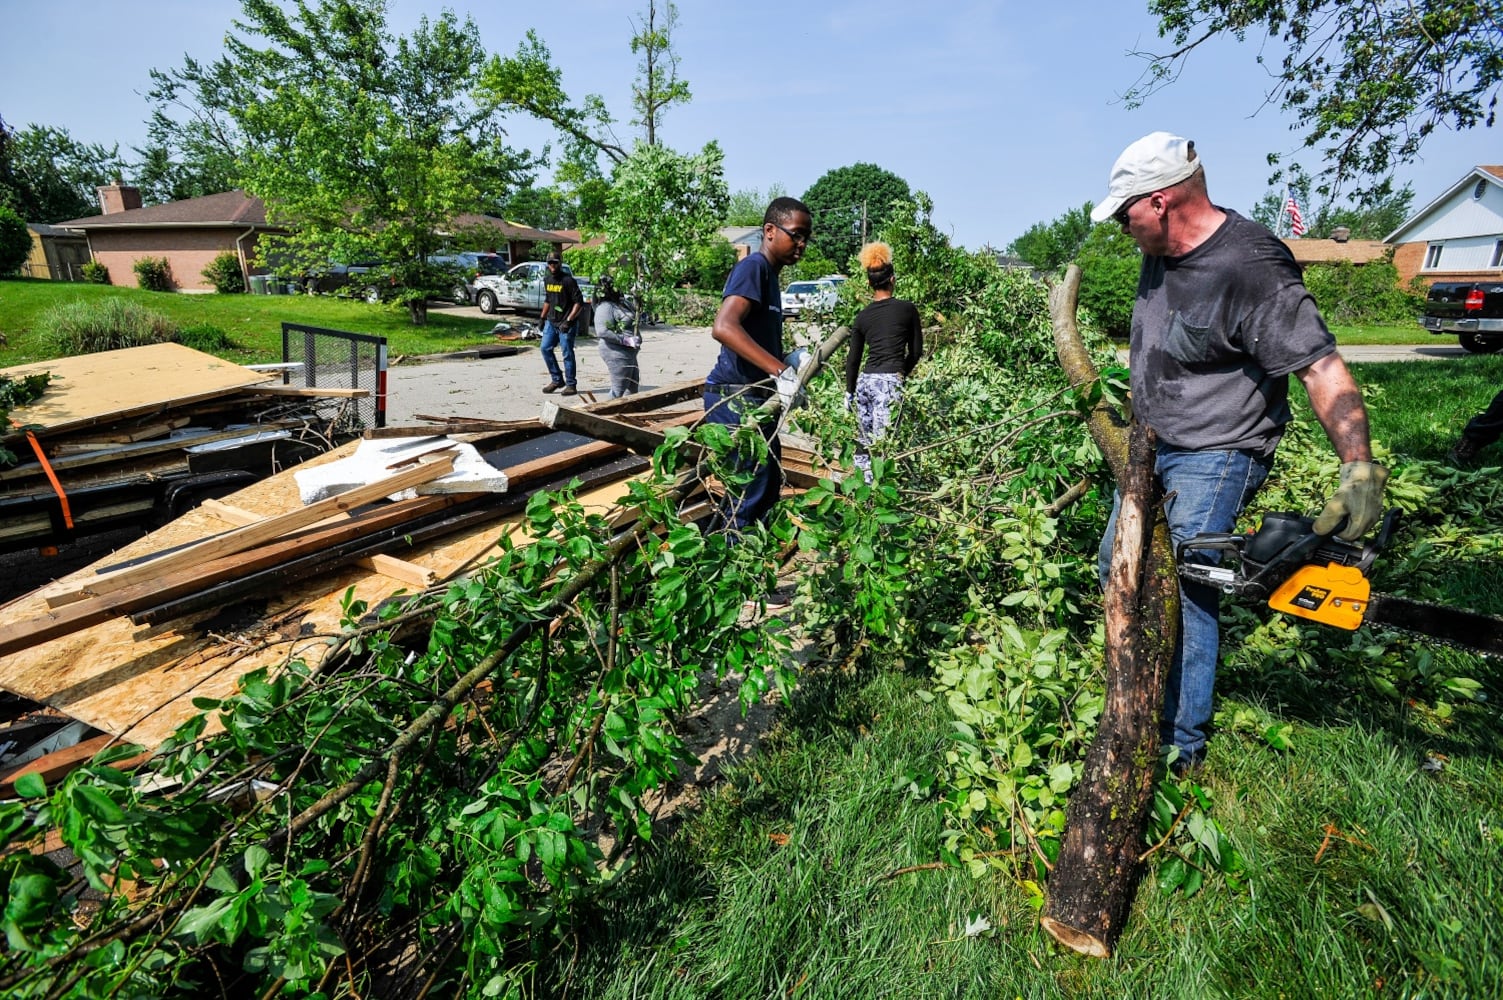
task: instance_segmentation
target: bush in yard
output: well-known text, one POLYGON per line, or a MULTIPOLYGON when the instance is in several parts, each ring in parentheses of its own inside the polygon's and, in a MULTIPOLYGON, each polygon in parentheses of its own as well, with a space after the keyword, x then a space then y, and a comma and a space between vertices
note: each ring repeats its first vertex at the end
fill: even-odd
POLYGON ((220 328, 210 323, 198 323, 183 328, 176 336, 177 342, 196 350, 211 353, 230 349, 234 346, 227 334, 220 328))
POLYGON ((59 356, 83 354, 172 341, 178 337, 178 329, 168 318, 159 313, 123 299, 112 298, 99 301, 78 300, 56 306, 42 314, 38 322, 39 331, 59 356))
POLYGON ((1304 280, 1327 322, 1346 324, 1410 322, 1423 308, 1423 295, 1400 287, 1398 273, 1393 261, 1393 249, 1389 248, 1382 260, 1358 266, 1349 261, 1312 264, 1305 269, 1304 280))
POLYGON ((137 277, 139 288, 152 291, 171 291, 174 287, 169 263, 165 257, 144 257, 136 260, 132 266, 137 277))
POLYGON ((96 260, 91 260, 82 265, 81 271, 85 283, 111 284, 108 268, 96 260))
POLYGON ((216 256, 201 272, 204 278, 212 284, 218 294, 238 294, 246 291, 246 284, 239 258, 235 253, 227 251, 216 256))
POLYGON ((20 271, 22 265, 26 260, 32 247, 31 236, 24 220, 13 210, 0 204, 0 275, 11 275, 20 271))

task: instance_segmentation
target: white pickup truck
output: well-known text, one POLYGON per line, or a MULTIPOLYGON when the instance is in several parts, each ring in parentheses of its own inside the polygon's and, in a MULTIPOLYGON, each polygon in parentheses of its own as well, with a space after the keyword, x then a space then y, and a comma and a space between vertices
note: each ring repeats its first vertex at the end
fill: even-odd
MULTIPOLYGON (((540 313, 545 299, 546 263, 539 261, 528 261, 516 265, 501 275, 480 275, 474 279, 476 305, 486 314, 492 314, 503 308, 519 312, 540 313)), ((585 303, 581 329, 588 330, 593 285, 588 280, 575 276, 585 303)), ((573 273, 566 263, 562 270, 567 274, 573 273)))

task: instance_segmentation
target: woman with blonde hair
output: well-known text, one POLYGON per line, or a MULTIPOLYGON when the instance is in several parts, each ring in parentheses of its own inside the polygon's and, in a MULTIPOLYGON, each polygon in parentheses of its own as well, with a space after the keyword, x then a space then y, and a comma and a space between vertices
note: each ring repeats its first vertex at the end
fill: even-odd
POLYGON ((846 369, 845 408, 849 411, 854 401, 856 411, 858 450, 854 460, 868 482, 872 481, 870 447, 886 433, 901 400, 903 383, 921 358, 923 341, 918 311, 912 303, 894 297, 895 277, 890 246, 876 241, 863 246, 858 257, 873 292, 873 301, 861 311, 853 324, 846 369), (861 369, 863 354, 867 358, 865 369, 861 369))

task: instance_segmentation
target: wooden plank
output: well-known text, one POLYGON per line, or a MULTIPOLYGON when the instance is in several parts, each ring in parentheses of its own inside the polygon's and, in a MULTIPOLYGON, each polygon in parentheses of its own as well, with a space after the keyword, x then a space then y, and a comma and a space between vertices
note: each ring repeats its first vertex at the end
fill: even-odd
POLYGON ((345 512, 448 474, 454 468, 452 455, 432 456, 431 452, 424 460, 410 469, 387 477, 375 483, 353 489, 284 514, 205 539, 194 545, 132 567, 92 578, 83 587, 43 593, 50 607, 54 607, 130 587, 195 563, 235 554, 336 514, 345 512))
MULTIPOLYGON (((47 434, 124 419, 237 392, 272 377, 178 344, 166 343, 104 352, 0 369, 0 374, 18 378, 45 371, 54 376, 41 398, 11 411, 12 418, 22 425, 40 425, 47 434)), ((21 436, 9 428, 3 429, 7 440, 21 436)))
MULTIPOLYGON (((28 774, 39 774, 50 787, 79 767, 87 763, 101 751, 118 742, 116 738, 108 734, 101 734, 70 746, 57 750, 24 764, 0 778, 0 798, 11 798, 15 796, 15 781, 28 774)), ((129 758, 114 762, 111 766, 127 771, 149 759, 150 753, 141 753, 129 758)))
MULTIPOLYGON (((53 459, 49 463, 56 472, 109 463, 127 463, 141 457, 181 450, 191 446, 250 436, 261 431, 273 431, 303 426, 299 421, 276 421, 244 428, 185 438, 141 443, 128 449, 110 448, 53 459)), ((0 482, 15 480, 44 474, 39 462, 29 462, 0 472, 0 482)))
MULTIPOLYGON (((558 430, 566 430, 614 443, 643 456, 651 456, 664 441, 664 434, 659 430, 645 428, 573 407, 563 406, 552 400, 544 401, 541 419, 544 424, 558 430)), ((680 416, 672 421, 677 424, 689 423, 703 414, 694 413, 680 416)), ((692 454, 697 454, 703 449, 689 442, 686 446, 692 454)))
MULTIPOLYGON (((153 574, 100 595, 81 598, 48 613, 0 627, 0 656, 9 655, 128 613, 196 593, 210 585, 276 565, 309 550, 345 542, 454 505, 468 499, 470 495, 450 494, 435 496, 422 496, 367 512, 358 517, 316 531, 207 560, 180 561, 170 570, 153 574)), ((143 564, 149 568, 166 559, 143 564)))
MULTIPOLYGON (((267 603, 252 621, 206 629, 196 618, 173 622, 144 634, 122 616, 0 658, 0 688, 55 708, 97 728, 147 746, 156 746, 194 713, 193 697, 224 698, 235 692, 238 677, 257 668, 281 669, 289 659, 300 659, 317 671, 330 648, 325 636, 340 629, 347 594, 374 607, 395 590, 391 580, 351 565, 331 570, 300 585, 265 591, 267 603)), ((433 567, 441 581, 476 568, 495 554, 497 539, 511 534, 524 544, 526 513, 517 512, 393 554, 433 567)), ((109 562, 138 558, 221 531, 224 523, 199 507, 156 532, 123 547, 109 562)), ((226 499, 235 506, 271 517, 298 504, 298 490, 290 470, 251 485, 226 499)), ((580 490, 579 499, 587 511, 611 517, 625 488, 617 481, 624 471, 580 490)), ((44 600, 35 591, 0 609, 0 626, 47 612, 44 600)), ((309 461, 320 465, 350 456, 353 442, 309 461)), ((96 568, 77 570, 69 580, 81 584, 96 568)))
POLYGON ((80 439, 72 438, 51 443, 47 447, 52 456, 78 454, 110 448, 111 446, 148 441, 166 436, 172 431, 189 425, 193 418, 185 415, 161 420, 131 428, 122 428, 112 433, 96 433, 89 437, 80 439))
POLYGON ((351 399, 368 398, 371 394, 371 390, 359 388, 343 388, 331 387, 327 388, 272 385, 255 385, 246 387, 242 392, 246 394, 285 397, 316 398, 351 399))
POLYGON ((638 393, 589 405, 586 409, 590 412, 602 415, 644 412, 662 408, 693 399, 702 399, 705 382, 699 379, 660 388, 644 393, 638 393))
POLYGON ((430 586, 437 582, 438 576, 434 570, 403 559, 384 554, 378 554, 358 560, 360 565, 395 581, 422 589, 430 586))

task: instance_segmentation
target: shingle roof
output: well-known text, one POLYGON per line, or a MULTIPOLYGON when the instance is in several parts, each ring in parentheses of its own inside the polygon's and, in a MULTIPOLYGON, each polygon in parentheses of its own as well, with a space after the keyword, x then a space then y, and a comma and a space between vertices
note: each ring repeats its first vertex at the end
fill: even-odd
POLYGON ((268 228, 265 210, 262 200, 238 190, 57 223, 59 227, 77 229, 97 229, 119 227, 157 227, 168 228, 214 226, 242 226, 268 228))
POLYGON ((496 229, 508 240, 528 240, 536 242, 564 243, 569 241, 557 233, 536 229, 486 215, 467 213, 456 217, 452 224, 456 230, 480 226, 489 226, 496 229))
POLYGON ((1284 244, 1291 250, 1297 263, 1302 266, 1314 263, 1330 263, 1348 261, 1354 264, 1363 264, 1382 259, 1385 253, 1390 249, 1382 240, 1351 240, 1340 242, 1330 239, 1284 239, 1284 244))

